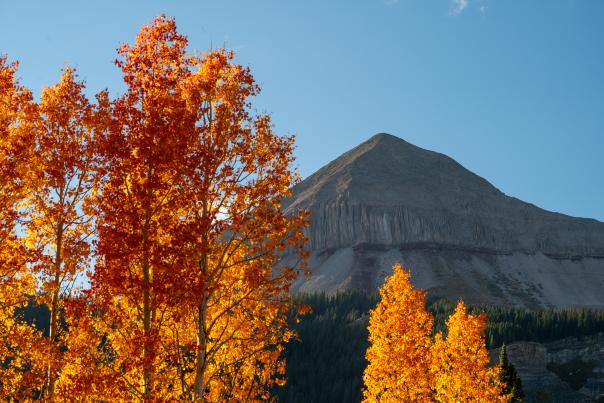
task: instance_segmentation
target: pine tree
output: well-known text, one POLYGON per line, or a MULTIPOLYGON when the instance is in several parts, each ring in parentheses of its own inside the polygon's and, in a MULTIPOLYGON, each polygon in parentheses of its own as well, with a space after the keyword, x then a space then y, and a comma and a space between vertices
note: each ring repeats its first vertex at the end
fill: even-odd
POLYGON ((521 380, 517 373, 513 364, 509 362, 507 351, 507 347, 504 343, 500 351, 499 364, 500 369, 499 376, 500 383, 504 386, 503 394, 509 395, 509 402, 511 403, 524 402, 524 394, 521 380))

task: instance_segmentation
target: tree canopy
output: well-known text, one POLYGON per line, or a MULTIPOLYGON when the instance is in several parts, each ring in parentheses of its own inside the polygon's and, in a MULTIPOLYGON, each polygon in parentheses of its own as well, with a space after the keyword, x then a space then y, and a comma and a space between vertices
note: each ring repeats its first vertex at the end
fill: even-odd
POLYGON ((461 300, 446 323, 447 335, 439 332, 432 338, 433 315, 425 309, 425 293, 413 287, 409 279, 409 274, 397 263, 392 274, 380 290, 380 301, 370 313, 369 326, 369 347, 366 354, 368 364, 363 375, 365 385, 364 402, 408 401, 427 402, 487 401, 492 402, 507 401, 498 378, 500 368, 490 366, 484 333, 487 317, 483 314, 468 314, 466 306, 461 300))
POLYGON ((308 217, 304 211, 285 216, 279 205, 299 178, 293 166, 294 136, 277 136, 268 115, 255 112, 251 101, 261 91, 249 68, 236 64, 233 53, 222 48, 194 56, 187 51, 188 41, 171 18, 160 16, 140 30, 133 44, 123 44, 118 50, 117 66, 121 71, 127 91, 114 100, 103 90, 90 102, 74 69, 66 67, 58 83, 45 88, 38 103, 15 77, 17 66, 0 57, 0 131, 2 190, 0 197, 0 279, 1 351, 6 364, 0 370, 2 396, 54 400, 77 399, 161 401, 174 400, 261 400, 267 398, 273 385, 285 382, 282 348, 293 335, 287 325, 287 311, 294 309, 288 289, 299 273, 305 270, 304 232, 308 217), (20 318, 32 296, 50 311, 47 334, 20 318), (300 256, 296 265, 287 265, 282 258, 287 253, 300 256), (88 275, 89 287, 82 287, 84 275, 88 275))

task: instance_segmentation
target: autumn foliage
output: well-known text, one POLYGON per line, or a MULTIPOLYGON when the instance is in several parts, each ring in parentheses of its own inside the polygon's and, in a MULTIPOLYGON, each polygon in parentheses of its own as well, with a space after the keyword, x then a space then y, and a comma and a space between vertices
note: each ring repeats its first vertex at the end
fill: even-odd
POLYGON ((371 313, 369 327, 369 347, 365 356, 369 363, 363 375, 365 385, 364 400, 368 402, 410 401, 421 402, 507 402, 508 397, 503 395, 502 386, 498 382, 498 367, 490 367, 484 336, 486 318, 484 314, 476 315, 468 314, 465 304, 460 300, 454 313, 447 321, 447 334, 438 333, 432 338, 433 317, 425 308, 425 293, 413 287, 409 280, 410 274, 397 264, 392 275, 380 291, 381 301, 371 313))
POLYGON ((187 52, 188 39, 177 32, 174 20, 161 16, 140 30, 134 43, 120 46, 116 63, 123 76, 126 92, 113 100, 105 90, 90 102, 74 69, 65 68, 58 82, 43 90, 39 103, 16 79, 17 66, 0 57, 0 172, 3 184, 0 195, 0 354, 5 362, 0 368, 0 393, 3 398, 38 399, 49 401, 97 400, 108 401, 251 401, 268 399, 271 386, 284 383, 283 345, 292 335, 285 316, 291 308, 289 286, 305 266, 304 252, 306 212, 284 216, 279 204, 299 178, 292 168, 294 137, 274 134, 269 116, 253 112, 251 100, 260 90, 249 69, 235 63, 233 53, 222 49, 195 56, 187 52), (46 335, 19 315, 31 303, 49 307, 51 327, 46 335), (285 253, 299 253, 301 263, 294 267, 281 262, 285 253))
POLYGON ((34 117, 37 109, 30 91, 21 86, 16 77, 18 64, 8 62, 6 57, 0 55, 0 173, 2 180, 0 193, 0 356, 5 360, 10 357, 10 365, 0 365, 0 397, 5 398, 25 399, 33 393, 44 373, 43 363, 37 360, 33 349, 42 339, 40 332, 19 320, 18 309, 28 305, 28 293, 32 293, 35 287, 33 274, 28 266, 29 260, 25 243, 19 235, 19 230, 23 217, 19 209, 28 191, 27 187, 30 176, 30 160, 33 151, 32 138, 35 126, 34 117))
MULTIPOLYGON (((17 80, 17 65, 0 56, 0 341, 0 399, 10 401, 268 401, 272 387, 285 383, 284 344, 293 336, 286 319, 293 309, 289 288, 306 265, 305 241, 306 211, 285 215, 279 205, 299 179, 293 167, 294 137, 276 135, 269 115, 254 112, 251 103, 260 90, 249 69, 236 63, 232 52, 220 48, 198 56, 188 52, 188 39, 177 31, 174 20, 161 15, 139 32, 133 44, 120 45, 116 62, 125 83, 125 93, 114 99, 104 90, 90 100, 76 70, 66 66, 57 82, 42 91, 39 102, 17 80), (41 329, 23 318, 24 309, 33 304, 49 310, 49 329, 41 329), (284 255, 299 256, 297 265, 287 265, 284 255)), ((468 314, 462 302, 448 321, 448 334, 432 336, 432 317, 424 308, 424 293, 410 286, 409 275, 399 266, 381 291, 382 301, 371 315, 365 397, 367 401, 503 401, 495 369, 489 368, 483 337, 485 317, 468 314)))
POLYGON ((430 361, 432 326, 433 322, 432 315, 424 309, 425 292, 413 288, 409 280, 409 274, 399 266, 395 266, 395 273, 380 291, 381 301, 371 314, 369 329, 370 330, 369 341, 371 345, 366 355, 370 364, 366 369, 364 377, 367 388, 366 398, 370 401, 431 401, 433 377, 430 371, 430 361))
POLYGON ((43 395, 49 397, 55 396, 55 388, 64 359, 63 353, 70 335, 60 323, 64 309, 63 302, 71 293, 77 279, 84 273, 90 262, 94 218, 90 213, 90 197, 94 182, 92 143, 94 131, 94 109, 84 94, 84 84, 78 80, 74 69, 66 68, 57 84, 43 90, 35 118, 36 128, 33 140, 34 150, 30 159, 32 175, 27 196, 24 201, 24 220, 25 239, 31 258, 31 267, 37 280, 38 303, 46 305, 50 311, 50 326, 48 338, 37 344, 46 350, 37 360, 45 363, 43 395))

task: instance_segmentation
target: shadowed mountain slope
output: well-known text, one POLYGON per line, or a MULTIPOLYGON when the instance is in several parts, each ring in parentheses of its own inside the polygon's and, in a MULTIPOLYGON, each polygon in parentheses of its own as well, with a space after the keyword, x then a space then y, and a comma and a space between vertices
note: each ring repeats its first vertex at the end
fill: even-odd
POLYGON ((604 306, 604 223, 592 219, 576 218, 547 211, 504 194, 484 179, 472 173, 447 156, 420 148, 392 135, 378 134, 336 159, 296 186, 292 198, 283 205, 286 211, 301 208, 310 210, 311 222, 309 233, 313 276, 298 283, 299 290, 334 292, 348 287, 374 292, 391 271, 391 264, 399 260, 412 271, 415 283, 433 294, 470 301, 521 305, 530 307, 545 306, 604 306))

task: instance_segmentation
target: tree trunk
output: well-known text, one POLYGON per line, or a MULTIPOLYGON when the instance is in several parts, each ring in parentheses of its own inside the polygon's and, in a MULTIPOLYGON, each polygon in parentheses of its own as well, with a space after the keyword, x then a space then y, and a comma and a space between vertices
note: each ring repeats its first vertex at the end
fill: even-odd
POLYGON ((145 219, 142 231, 143 253, 143 319, 144 341, 143 352, 143 356, 145 363, 143 370, 144 396, 144 401, 151 401, 153 390, 153 364, 151 360, 153 351, 153 347, 150 342, 151 328, 151 270, 149 260, 149 240, 150 210, 151 180, 152 168, 150 163, 147 170, 147 200, 145 208, 145 219))
POLYGON ((205 385, 205 370, 207 365, 206 358, 207 340, 205 330, 205 326, 207 310, 206 298, 204 290, 204 296, 198 307, 197 342, 196 370, 194 389, 194 401, 201 401, 203 400, 205 385))
MULTIPOLYGON (((203 250, 199 263, 202 276, 202 294, 198 306, 197 341, 197 349, 194 390, 194 401, 203 401, 203 399, 206 387, 205 382, 205 371, 207 367, 207 338, 206 329, 207 311, 208 295, 207 291, 208 257, 207 251, 203 250)), ((207 201, 202 206, 202 222, 207 216, 207 201)), ((203 246, 206 247, 209 241, 208 235, 204 233, 203 240, 203 246)))
POLYGON ((150 293, 149 284, 150 286, 150 270, 148 262, 143 264, 144 286, 143 316, 144 336, 144 342, 143 353, 145 362, 143 375, 144 387, 144 397, 146 401, 151 399, 152 389, 152 363, 150 358, 152 350, 149 339, 150 335, 151 325, 150 293))
MULTIPOLYGON (((58 341, 58 332, 59 328, 58 319, 59 319, 58 314, 60 290, 60 279, 62 259, 62 249, 63 227, 63 223, 59 222, 57 226, 56 241, 56 249, 54 263, 54 287, 52 294, 50 308, 50 324, 49 339, 54 346, 58 341)), ((47 371, 46 397, 48 401, 53 401, 56 382, 55 368, 53 368, 52 361, 48 363, 47 371)))

